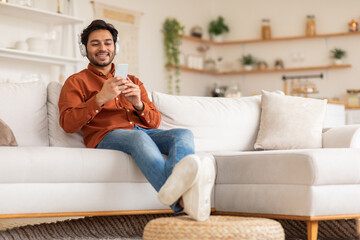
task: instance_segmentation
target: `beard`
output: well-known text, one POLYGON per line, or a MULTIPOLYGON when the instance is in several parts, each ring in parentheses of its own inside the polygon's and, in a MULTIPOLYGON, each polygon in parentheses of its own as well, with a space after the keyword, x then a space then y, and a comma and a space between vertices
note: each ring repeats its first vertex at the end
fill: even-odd
POLYGON ((88 54, 87 58, 89 59, 90 63, 94 65, 94 66, 103 67, 107 66, 111 64, 115 56, 116 55, 109 53, 111 52, 98 52, 97 52, 94 57, 94 55, 90 55, 88 54), (104 54, 104 53, 108 54, 109 58, 109 60, 107 61, 103 61, 96 59, 96 55, 99 54, 104 54))

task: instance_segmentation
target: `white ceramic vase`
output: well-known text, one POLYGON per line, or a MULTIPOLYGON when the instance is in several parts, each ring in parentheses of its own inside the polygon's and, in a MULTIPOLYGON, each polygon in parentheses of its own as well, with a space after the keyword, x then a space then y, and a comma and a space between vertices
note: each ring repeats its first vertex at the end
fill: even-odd
POLYGON ((253 68, 253 66, 251 65, 244 65, 244 70, 247 71, 251 71, 253 68))
POLYGON ((343 64, 343 60, 341 59, 336 59, 335 57, 334 62, 335 65, 339 65, 343 64))
POLYGON ((214 35, 213 33, 212 38, 212 40, 215 42, 223 42, 223 34, 218 35, 214 35))

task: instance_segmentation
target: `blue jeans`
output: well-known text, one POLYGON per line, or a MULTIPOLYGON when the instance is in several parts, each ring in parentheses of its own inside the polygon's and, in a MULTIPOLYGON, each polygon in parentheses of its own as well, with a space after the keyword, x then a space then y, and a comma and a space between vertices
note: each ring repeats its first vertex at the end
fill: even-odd
MULTIPOLYGON (((135 160, 138 166, 144 175, 157 192, 160 190, 172 172, 173 168, 181 159, 190 154, 194 154, 194 145, 193 134, 190 130, 184 129, 173 129, 169 130, 153 129, 145 129, 135 125, 134 130, 129 130, 119 129, 109 132, 96 147, 102 149, 110 149, 122 151, 131 155, 135 160), (169 156, 166 161, 162 155, 162 154, 169 156)), ((169 207, 176 213, 180 213, 183 209, 177 201, 169 207)))

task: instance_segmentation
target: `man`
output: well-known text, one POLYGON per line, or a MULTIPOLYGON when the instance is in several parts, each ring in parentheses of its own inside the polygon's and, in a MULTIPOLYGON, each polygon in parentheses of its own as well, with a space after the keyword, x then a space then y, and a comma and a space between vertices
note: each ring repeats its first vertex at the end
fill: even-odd
POLYGON ((184 211, 193 218, 200 221, 206 220, 210 213, 210 195, 215 176, 214 164, 206 158, 200 158, 194 154, 194 144, 192 132, 186 129, 179 129, 163 130, 157 129, 161 120, 161 115, 149 98, 142 82, 134 76, 128 75, 126 79, 119 77, 114 77, 115 66, 112 62, 118 49, 118 32, 112 25, 100 20, 94 20, 88 27, 83 30, 79 44, 82 55, 87 57, 90 61, 88 68, 69 77, 66 81, 62 89, 59 101, 60 123, 65 132, 72 133, 82 130, 84 134, 84 141, 87 147, 92 148, 110 149, 122 151, 131 155, 135 160, 141 171, 158 193, 159 200, 170 207, 176 213, 184 211), (163 158, 162 154, 168 155, 167 160, 163 158))

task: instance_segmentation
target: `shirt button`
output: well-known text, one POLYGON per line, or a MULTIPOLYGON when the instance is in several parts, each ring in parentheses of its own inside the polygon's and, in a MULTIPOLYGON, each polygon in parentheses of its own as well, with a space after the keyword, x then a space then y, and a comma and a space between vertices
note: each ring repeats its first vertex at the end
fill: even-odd
POLYGON ((144 116, 144 113, 142 113, 141 116, 144 116))
POLYGON ((89 124, 90 122, 91 121, 86 122, 89 124))
POLYGON ((118 96, 116 99, 117 100, 119 100, 118 96))
POLYGON ((146 121, 149 123, 150 123, 150 121, 146 121))
POLYGON ((132 124, 134 123, 130 121, 129 123, 132 124))
POLYGON ((100 111, 98 110, 94 111, 97 113, 100 111))
POLYGON ((127 113, 128 112, 131 110, 127 109, 127 113))

